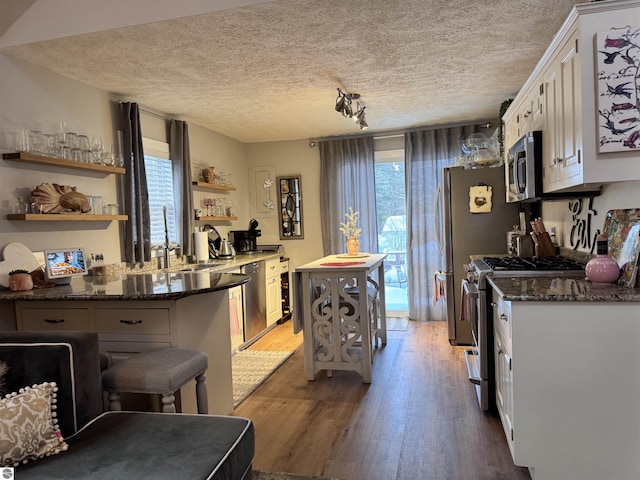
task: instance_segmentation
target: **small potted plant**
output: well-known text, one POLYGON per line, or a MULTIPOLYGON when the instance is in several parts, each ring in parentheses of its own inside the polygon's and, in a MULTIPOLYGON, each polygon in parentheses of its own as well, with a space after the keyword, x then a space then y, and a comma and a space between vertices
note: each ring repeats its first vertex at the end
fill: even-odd
POLYGON ((359 244, 358 237, 361 232, 361 228, 358 228, 357 224, 359 216, 359 212, 354 212, 352 207, 349 207, 349 213, 345 214, 347 221, 341 224, 340 231, 347 237, 346 246, 348 255, 357 255, 359 251, 359 244))

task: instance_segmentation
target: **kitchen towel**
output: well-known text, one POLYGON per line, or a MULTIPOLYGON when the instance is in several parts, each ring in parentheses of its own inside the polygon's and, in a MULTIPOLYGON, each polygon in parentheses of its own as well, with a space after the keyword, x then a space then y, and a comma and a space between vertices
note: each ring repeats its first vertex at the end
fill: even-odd
POLYGON ((201 232, 194 232, 194 242, 195 246, 196 260, 199 262, 208 260, 209 256, 208 239, 208 232, 205 231, 201 232))

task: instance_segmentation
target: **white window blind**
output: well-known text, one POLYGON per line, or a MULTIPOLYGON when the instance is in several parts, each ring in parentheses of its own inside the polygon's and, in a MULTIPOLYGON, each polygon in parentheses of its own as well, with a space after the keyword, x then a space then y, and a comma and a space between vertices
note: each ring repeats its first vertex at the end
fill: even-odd
POLYGON ((167 208, 167 222, 170 243, 174 245, 178 243, 176 220, 172 163, 169 157, 169 144, 145 138, 143 143, 149 200, 149 204, 151 231, 151 239, 152 247, 161 247, 165 241, 165 232, 163 206, 167 208))

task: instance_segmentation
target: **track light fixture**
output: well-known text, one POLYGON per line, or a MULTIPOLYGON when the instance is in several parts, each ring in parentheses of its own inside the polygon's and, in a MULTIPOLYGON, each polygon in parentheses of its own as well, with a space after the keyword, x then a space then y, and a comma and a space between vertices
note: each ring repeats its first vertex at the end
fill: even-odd
POLYGON ((368 125, 365 118, 364 111, 366 107, 361 105, 359 100, 360 98, 360 94, 354 93, 347 93, 338 88, 338 95, 335 104, 335 110, 345 117, 354 119, 355 123, 363 130, 367 129, 368 125), (354 111, 352 106, 355 99, 356 103, 356 110, 354 111))

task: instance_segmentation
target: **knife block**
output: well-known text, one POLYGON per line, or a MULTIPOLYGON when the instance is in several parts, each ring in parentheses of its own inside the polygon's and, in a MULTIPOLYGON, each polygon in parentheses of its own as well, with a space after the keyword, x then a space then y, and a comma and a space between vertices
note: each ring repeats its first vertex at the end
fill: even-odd
POLYGON ((540 257, 548 257, 557 255, 555 246, 554 246, 548 233, 544 232, 537 235, 538 243, 535 247, 536 251, 536 255, 540 257))

